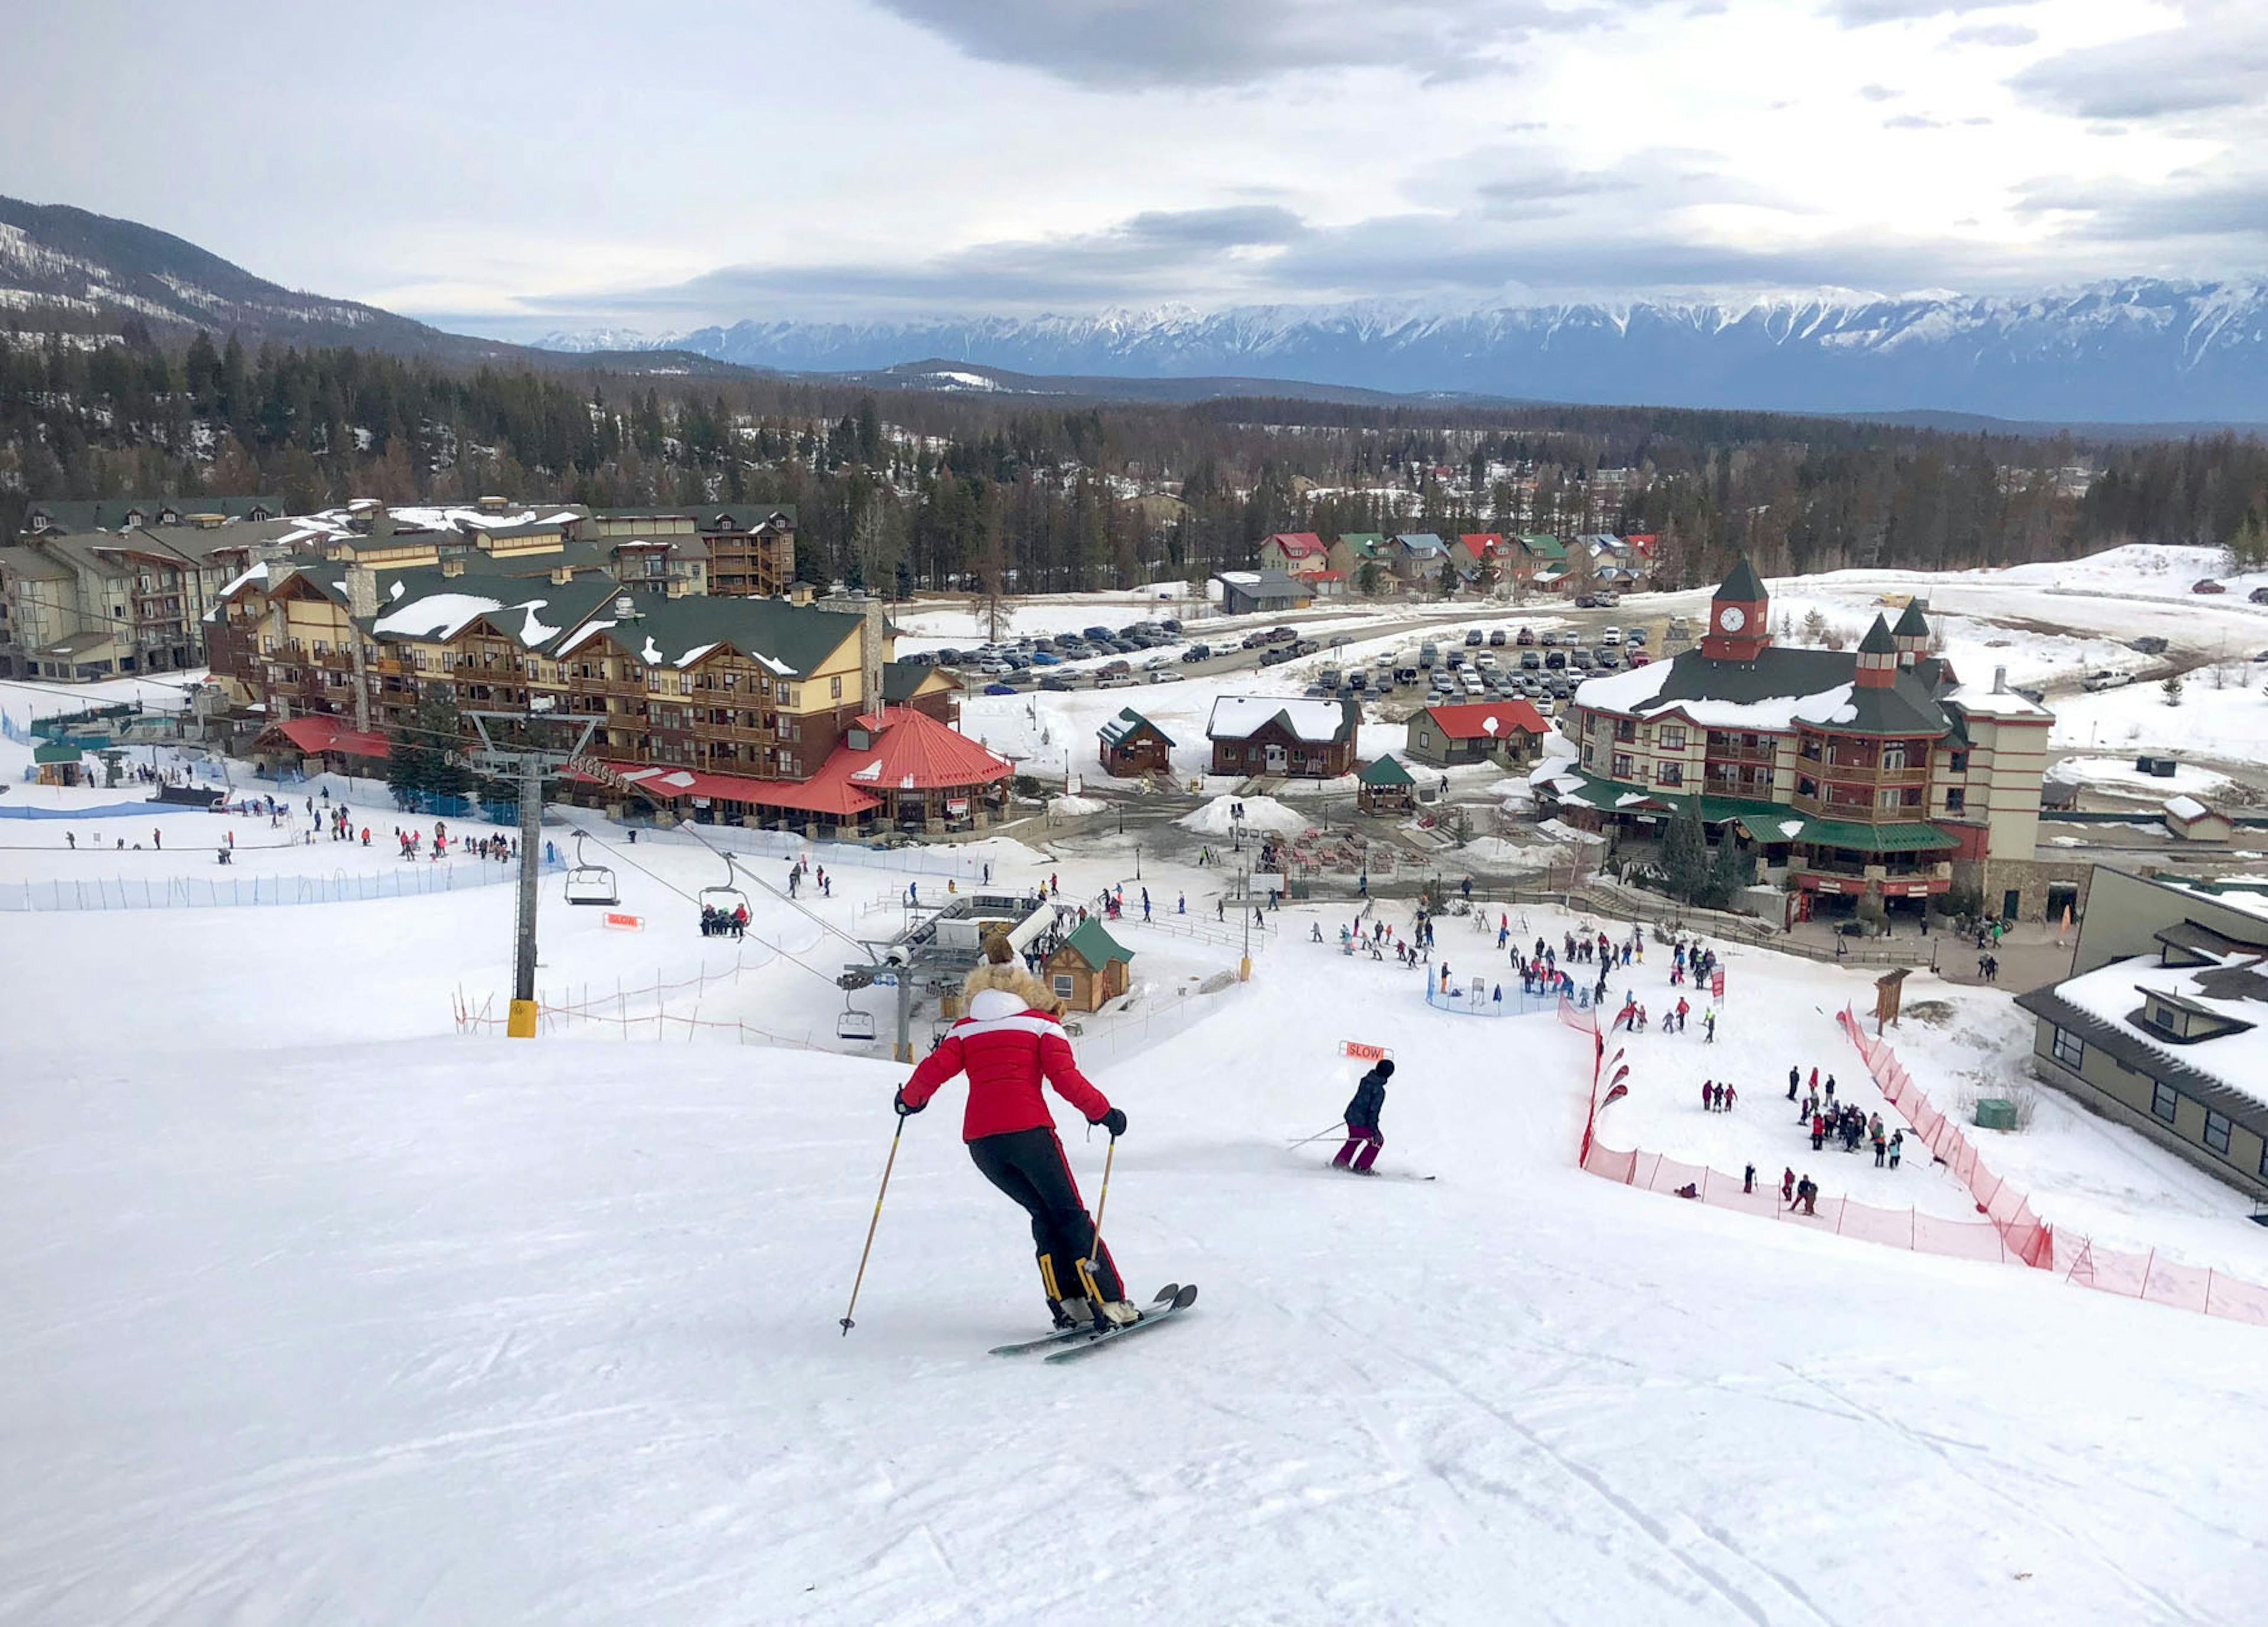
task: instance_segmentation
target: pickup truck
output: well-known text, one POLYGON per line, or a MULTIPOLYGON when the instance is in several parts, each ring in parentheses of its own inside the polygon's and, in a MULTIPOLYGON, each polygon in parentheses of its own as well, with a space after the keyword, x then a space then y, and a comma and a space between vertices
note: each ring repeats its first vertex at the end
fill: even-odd
POLYGON ((2099 691, 2128 685, 2133 681, 2132 674, 2114 669, 2103 669, 2087 674, 2083 680, 2083 689, 2089 692, 2099 691))

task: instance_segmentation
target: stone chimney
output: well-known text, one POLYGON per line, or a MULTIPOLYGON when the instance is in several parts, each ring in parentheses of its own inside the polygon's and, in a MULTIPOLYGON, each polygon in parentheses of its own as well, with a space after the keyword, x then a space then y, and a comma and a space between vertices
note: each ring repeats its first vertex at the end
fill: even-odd
POLYGON ((568 585, 571 583, 573 576, 572 567, 565 565, 554 566, 549 574, 549 581, 554 585, 568 585))
POLYGON ((347 631, 347 641, 353 673, 354 713, 357 730, 367 733, 371 727, 371 699, 363 628, 357 623, 374 620, 379 611, 376 573, 365 566, 351 565, 344 573, 350 624, 347 631))
POLYGON ((2005 666, 1996 666, 1994 669, 1992 691, 1995 694, 2007 693, 2006 676, 2007 670, 2005 666))
POLYGON ((860 653, 863 684, 862 699, 866 711, 879 714, 885 705, 882 677, 883 635, 883 606, 879 597, 869 595, 864 603, 860 640, 860 653))

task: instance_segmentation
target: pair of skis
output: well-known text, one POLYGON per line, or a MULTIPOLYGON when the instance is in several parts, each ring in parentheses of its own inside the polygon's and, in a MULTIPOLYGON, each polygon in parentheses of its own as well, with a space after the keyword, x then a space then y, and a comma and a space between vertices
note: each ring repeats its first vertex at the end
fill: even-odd
POLYGON ((1036 1339, 992 1347, 989 1353, 998 1356, 1014 1356, 1042 1350, 1053 1350, 1044 1359, 1050 1364, 1061 1364, 1087 1356, 1101 1346, 1158 1326, 1194 1305, 1198 1291, 1196 1285, 1169 1284, 1161 1289, 1135 1322, 1101 1328, 1090 1325, 1056 1332, 1036 1339))

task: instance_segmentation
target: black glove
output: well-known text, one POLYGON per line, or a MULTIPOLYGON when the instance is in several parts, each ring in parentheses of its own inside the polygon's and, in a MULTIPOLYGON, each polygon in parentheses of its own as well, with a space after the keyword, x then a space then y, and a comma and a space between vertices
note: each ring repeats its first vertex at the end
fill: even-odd
POLYGON ((1106 1128, 1114 1139, 1124 1134, 1127 1127, 1127 1118, 1123 1111, 1114 1107, 1110 1109, 1101 1118, 1091 1122, 1106 1128))
POLYGON ((924 1110, 925 1103, 918 1106, 909 1103, 901 1090, 894 1098, 894 1107, 898 1115, 902 1117, 912 1115, 924 1110))

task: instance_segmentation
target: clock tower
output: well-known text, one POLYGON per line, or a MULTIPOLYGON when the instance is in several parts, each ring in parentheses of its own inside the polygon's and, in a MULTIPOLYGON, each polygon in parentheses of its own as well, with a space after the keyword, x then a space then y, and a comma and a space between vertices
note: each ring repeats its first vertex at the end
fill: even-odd
POLYGON ((1770 597, 1744 557, 1736 565, 1713 596, 1709 611, 1709 625, 1698 646, 1702 654, 1708 659, 1752 662, 1771 642, 1768 620, 1770 597))

